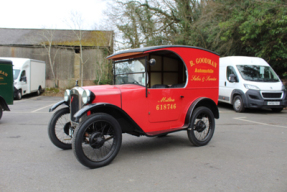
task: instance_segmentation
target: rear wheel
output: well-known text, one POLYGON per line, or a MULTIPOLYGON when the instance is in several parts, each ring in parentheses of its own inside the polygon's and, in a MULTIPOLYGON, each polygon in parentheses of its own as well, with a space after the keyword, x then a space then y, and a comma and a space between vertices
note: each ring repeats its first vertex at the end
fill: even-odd
POLYGON ((42 91, 41 87, 39 87, 36 94, 37 94, 38 97, 40 95, 42 91))
POLYGON ((189 139, 192 144, 196 146, 203 146, 209 143, 213 136, 215 128, 215 123, 214 116, 212 112, 209 108, 205 107, 199 107, 197 108, 196 108, 191 118, 191 122, 190 127, 187 132, 188 136, 189 139))
POLYGON ((72 138, 73 128, 71 128, 70 119, 70 112, 69 108, 62 108, 53 114, 53 115, 48 126, 48 134, 51 141, 54 145, 62 149, 70 149, 72 148, 71 144, 72 142, 72 138))
POLYGON ((243 104, 243 100, 242 100, 241 96, 238 95, 234 97, 233 103, 233 107, 236 112, 243 112, 245 109, 243 104))
POLYGON ((98 113, 90 116, 83 122, 77 126, 74 136, 72 144, 73 151, 76 157, 81 164, 90 168, 96 168, 101 167, 107 165, 115 158, 119 151, 121 146, 122 139, 122 135, 121 128, 119 124, 116 119, 109 115, 104 113, 98 113))

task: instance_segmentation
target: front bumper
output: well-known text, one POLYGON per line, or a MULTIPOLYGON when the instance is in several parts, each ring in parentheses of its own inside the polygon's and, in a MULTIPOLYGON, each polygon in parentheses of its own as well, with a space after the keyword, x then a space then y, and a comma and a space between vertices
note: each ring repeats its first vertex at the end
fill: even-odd
POLYGON ((264 97, 263 96, 262 92, 261 92, 257 90, 249 90, 245 93, 246 101, 245 107, 248 108, 283 108, 287 106, 287 102, 286 91, 284 92, 283 90, 281 97, 278 92, 276 92, 268 94, 268 96, 264 97))

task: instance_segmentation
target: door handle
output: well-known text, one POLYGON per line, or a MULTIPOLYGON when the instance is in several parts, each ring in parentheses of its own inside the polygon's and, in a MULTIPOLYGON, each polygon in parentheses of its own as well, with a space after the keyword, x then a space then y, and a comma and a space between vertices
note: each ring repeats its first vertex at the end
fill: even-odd
POLYGON ((226 85, 226 80, 224 83, 225 87, 226 85))
POLYGON ((182 96, 181 94, 180 98, 184 98, 183 94, 182 96))

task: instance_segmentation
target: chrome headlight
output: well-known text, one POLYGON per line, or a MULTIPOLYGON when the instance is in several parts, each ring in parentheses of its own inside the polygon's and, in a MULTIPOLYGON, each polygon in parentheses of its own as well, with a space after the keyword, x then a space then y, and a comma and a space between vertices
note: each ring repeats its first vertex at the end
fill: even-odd
POLYGON ((89 90, 85 90, 82 95, 82 100, 84 105, 85 105, 92 102, 95 97, 93 93, 89 90))
POLYGON ((257 90, 261 90, 256 86, 254 85, 244 84, 245 88, 248 89, 257 90))
POLYGON ((67 89, 64 94, 64 101, 68 102, 70 99, 71 91, 67 89))

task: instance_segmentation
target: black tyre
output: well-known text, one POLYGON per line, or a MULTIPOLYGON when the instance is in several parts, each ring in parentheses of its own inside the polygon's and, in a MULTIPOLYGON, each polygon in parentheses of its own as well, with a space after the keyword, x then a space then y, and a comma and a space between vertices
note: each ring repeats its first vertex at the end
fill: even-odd
POLYGON ((22 90, 18 90, 17 93, 16 99, 19 100, 23 99, 22 98, 22 90))
POLYGON ((165 134, 161 134, 157 136, 158 138, 165 137, 169 134, 167 133, 163 133, 165 134))
POLYGON ((39 87, 36 93, 38 97, 40 95, 42 91, 41 87, 39 87))
POLYGON ((237 112, 243 112, 245 110, 242 98, 240 98, 242 97, 238 95, 234 97, 233 102, 233 109, 237 112))
POLYGON ((215 130, 215 123, 214 116, 212 112, 209 108, 205 107, 200 107, 196 108, 192 115, 191 120, 190 129, 189 127, 187 133, 190 141, 193 145, 198 146, 203 146, 209 143, 209 142, 212 138, 215 130))
POLYGON ((282 111, 284 109, 282 108, 272 108, 272 111, 278 113, 282 111))
POLYGON ((1 104, 0 107, 0 120, 2 118, 3 110, 1 104))
POLYGON ((72 147, 72 138, 71 134, 73 131, 72 127, 71 129, 70 118, 70 112, 69 108, 62 108, 53 114, 53 115, 48 126, 48 134, 51 141, 54 145, 62 149, 71 149, 72 147))
POLYGON ((115 158, 119 151, 121 146, 122 140, 122 135, 121 128, 119 124, 116 119, 109 115, 104 113, 95 113, 97 114, 90 115, 87 119, 77 126, 75 131, 73 140, 72 145, 73 151, 76 157, 81 164, 90 168, 96 168, 101 167, 107 165, 115 158))

